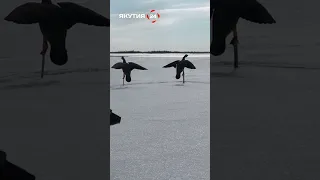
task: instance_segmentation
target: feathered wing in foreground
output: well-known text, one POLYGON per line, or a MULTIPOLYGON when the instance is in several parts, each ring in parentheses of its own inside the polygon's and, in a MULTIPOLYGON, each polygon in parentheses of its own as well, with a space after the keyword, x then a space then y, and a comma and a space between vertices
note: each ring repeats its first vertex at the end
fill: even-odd
POLYGON ((244 7, 240 9, 240 17, 244 19, 255 23, 264 24, 271 24, 276 23, 276 22, 272 16, 264 6, 255 0, 252 0, 247 3, 246 3, 244 7))
POLYGON ((19 24, 23 24, 46 23, 53 23, 60 24, 60 28, 61 27, 69 29, 70 28, 77 23, 87 24, 88 25, 101 26, 110 27, 110 20, 107 18, 97 13, 90 9, 74 3, 70 2, 64 2, 56 3, 60 6, 53 4, 29 2, 19 6, 12 11, 9 15, 5 17, 5 21, 10 21, 19 24))
POLYGON ((80 23, 89 25, 109 27, 110 25, 110 20, 107 18, 89 9, 74 3, 69 2, 65 2, 57 3, 59 5, 52 4, 49 0, 41 2, 43 3, 29 2, 21 5, 14 9, 9 15, 5 17, 5 20, 19 24, 32 24, 39 23, 40 28, 43 35, 43 48, 41 52, 43 59, 43 67, 44 65, 44 57, 48 48, 48 41, 51 46, 50 55, 51 61, 55 64, 60 66, 66 64, 68 60, 68 57, 66 47, 66 42, 67 30, 74 26, 75 24, 80 23))
POLYGON ((89 25, 106 27, 110 27, 110 20, 107 18, 97 13, 90 9, 79 5, 74 3, 68 2, 59 2, 61 3, 57 3, 61 8, 61 9, 66 16, 67 17, 69 18, 70 26, 72 26, 77 23, 80 23, 89 25))
POLYGON ((62 16, 62 15, 58 13, 60 12, 60 8, 59 7, 52 4, 45 4, 33 2, 29 2, 16 7, 7 17, 6 15, 5 20, 19 24, 31 24, 43 22, 47 21, 49 19, 53 19, 56 17, 62 16))
POLYGON ((239 19, 240 18, 256 23, 263 24, 270 24, 277 23, 265 7, 263 7, 260 3, 255 0, 211 0, 212 7, 211 8, 211 16, 213 25, 212 30, 212 42, 210 48, 211 55, 218 56, 224 53, 226 46, 226 38, 232 31, 234 36, 230 44, 234 45, 234 57, 235 61, 234 66, 236 69, 238 66, 238 42, 236 26, 239 19))

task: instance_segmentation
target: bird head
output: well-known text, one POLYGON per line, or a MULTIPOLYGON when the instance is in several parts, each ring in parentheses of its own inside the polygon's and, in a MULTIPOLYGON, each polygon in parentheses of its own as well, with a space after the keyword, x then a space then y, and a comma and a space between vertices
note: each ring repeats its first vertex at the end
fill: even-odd
POLYGON ((184 60, 187 56, 188 58, 188 55, 186 53, 182 59, 184 60))
POLYGON ((123 61, 123 63, 126 63, 126 61, 123 55, 121 58, 123 61))

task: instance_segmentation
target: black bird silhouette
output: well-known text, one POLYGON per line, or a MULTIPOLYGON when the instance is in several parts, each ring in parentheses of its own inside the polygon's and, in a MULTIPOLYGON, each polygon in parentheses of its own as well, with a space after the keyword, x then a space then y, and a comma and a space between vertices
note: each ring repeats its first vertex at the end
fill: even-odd
POLYGON ((34 180, 37 178, 32 174, 31 174, 22 168, 14 164, 7 160, 7 154, 3 151, 0 150, 0 179, 3 180, 15 180, 19 179, 28 180, 34 180))
POLYGON ((184 59, 188 56, 187 54, 181 59, 183 60, 177 60, 170 63, 164 66, 163 67, 163 68, 167 68, 172 67, 176 68, 176 79, 180 79, 181 75, 182 72, 183 74, 182 73, 183 79, 183 83, 185 83, 185 75, 184 68, 195 69, 197 68, 190 62, 191 61, 184 59))
POLYGON ((121 60, 122 58, 123 62, 119 62, 113 65, 111 68, 118 69, 122 69, 123 73, 123 86, 124 84, 124 79, 125 77, 127 82, 131 82, 131 71, 134 69, 143 70, 147 70, 147 69, 135 63, 131 62, 127 63, 124 57, 122 55, 121 60))
POLYGON ((110 111, 110 126, 117 124, 119 124, 121 121, 121 117, 118 115, 112 112, 111 108, 110 111))
POLYGON ((272 24, 276 22, 269 12, 260 3, 255 0, 211 0, 210 3, 211 8, 210 12, 210 16, 212 19, 213 28, 212 26, 212 41, 210 49, 211 54, 215 56, 219 56, 225 52, 226 44, 226 37, 233 31, 233 38, 230 43, 234 46, 234 68, 238 68, 238 38, 236 26, 239 19, 240 18, 256 23, 263 24, 272 24))
POLYGON ((77 23, 81 23, 89 25, 110 27, 110 20, 99 14, 89 9, 74 3, 70 2, 61 2, 56 4, 58 5, 52 3, 51 0, 42 0, 42 3, 30 2, 26 3, 19 6, 14 9, 4 20, 12 22, 19 24, 32 24, 39 23, 40 29, 42 33, 43 37, 43 48, 40 54, 42 55, 42 72, 41 77, 43 77, 43 72, 45 59, 45 55, 47 51, 49 42, 51 47, 50 54, 51 61, 55 64, 61 66, 67 63, 68 59, 68 56, 66 48, 66 41, 67 31, 77 23))

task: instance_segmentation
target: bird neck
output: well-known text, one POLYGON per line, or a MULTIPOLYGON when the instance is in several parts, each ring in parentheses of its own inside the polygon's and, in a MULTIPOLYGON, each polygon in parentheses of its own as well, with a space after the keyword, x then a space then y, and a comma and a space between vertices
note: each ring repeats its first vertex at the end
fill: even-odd
POLYGON ((186 54, 182 59, 181 61, 186 60, 184 59, 188 56, 186 54))

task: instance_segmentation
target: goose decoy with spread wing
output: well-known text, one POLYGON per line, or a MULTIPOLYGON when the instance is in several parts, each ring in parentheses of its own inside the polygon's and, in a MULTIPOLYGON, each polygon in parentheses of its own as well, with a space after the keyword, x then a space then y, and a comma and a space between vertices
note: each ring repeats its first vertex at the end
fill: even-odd
POLYGON ((185 75, 184 68, 195 69, 196 69, 196 68, 193 63, 192 63, 188 60, 184 59, 188 56, 187 54, 181 59, 183 60, 177 60, 170 63, 162 67, 165 68, 174 67, 176 70, 176 79, 180 79, 181 75, 182 72, 183 79, 183 83, 185 83, 185 75))
POLYGON ((224 53, 226 46, 226 37, 233 31, 233 38, 230 43, 234 46, 234 68, 238 68, 238 38, 236 26, 239 19, 240 18, 256 23, 263 24, 272 24, 277 22, 274 19, 264 6, 255 0, 210 0, 210 16, 212 19, 212 41, 210 49, 211 55, 218 56, 224 53))
POLYGON ((146 68, 141 66, 138 64, 131 62, 127 63, 124 57, 122 55, 121 60, 122 58, 123 62, 119 62, 113 65, 111 68, 118 69, 122 69, 123 73, 123 86, 124 84, 124 78, 125 80, 125 77, 127 82, 131 82, 131 71, 134 69, 143 70, 147 70, 146 68))
POLYGON ((19 6, 14 9, 9 15, 5 17, 5 20, 19 24, 32 24, 39 23, 40 29, 42 33, 43 37, 43 48, 40 54, 42 55, 42 72, 41 77, 43 77, 43 73, 45 57, 48 47, 48 41, 51 47, 50 54, 51 61, 55 64, 61 66, 67 63, 68 59, 68 56, 66 48, 66 41, 67 31, 77 23, 81 23, 89 25, 110 27, 110 20, 107 18, 87 8, 72 2, 61 2, 54 4, 49 0, 42 0, 42 3, 30 2, 26 3, 19 6))

